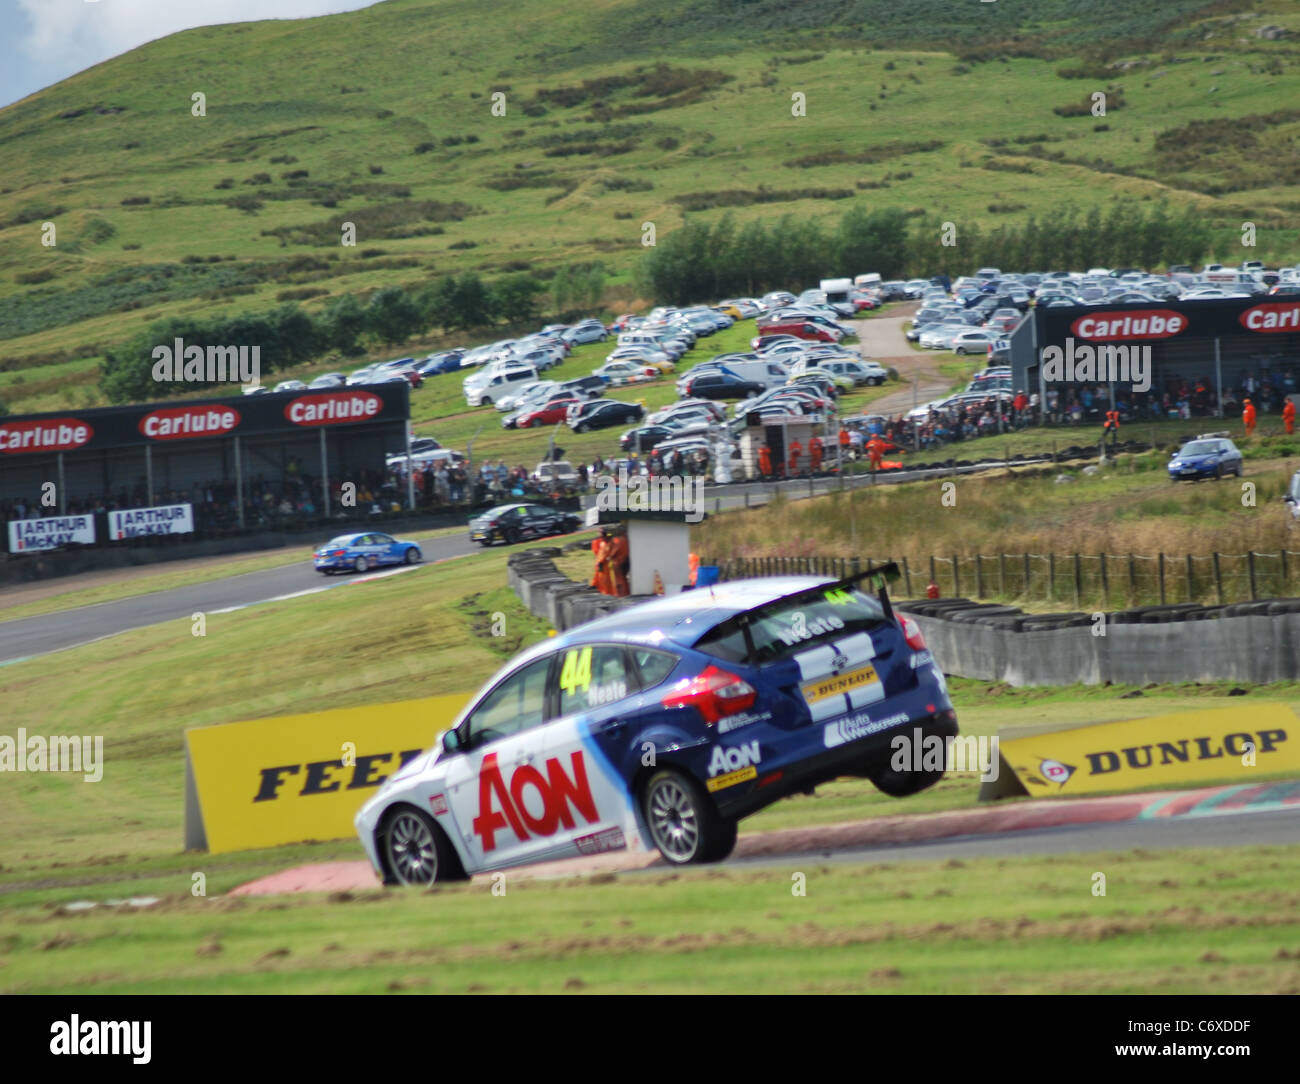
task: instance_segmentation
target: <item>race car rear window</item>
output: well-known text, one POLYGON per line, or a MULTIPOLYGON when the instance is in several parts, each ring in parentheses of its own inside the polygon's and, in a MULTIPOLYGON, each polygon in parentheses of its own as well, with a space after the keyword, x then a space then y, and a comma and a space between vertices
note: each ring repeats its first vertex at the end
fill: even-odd
MULTIPOLYGON (((859 589, 829 586, 823 593, 778 603, 755 612, 749 626, 755 652, 748 662, 760 665, 782 659, 816 644, 827 642, 879 625, 886 619, 878 599, 859 589)), ((725 661, 740 663, 746 661, 747 647, 743 628, 729 620, 703 636, 695 645, 696 649, 725 661)))

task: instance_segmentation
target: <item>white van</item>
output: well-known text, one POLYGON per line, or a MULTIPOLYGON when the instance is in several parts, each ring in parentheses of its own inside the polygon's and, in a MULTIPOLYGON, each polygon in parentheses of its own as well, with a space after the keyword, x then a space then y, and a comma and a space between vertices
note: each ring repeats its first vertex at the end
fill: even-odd
POLYGON ((719 368, 727 370, 746 380, 758 382, 768 389, 786 384, 790 374, 786 366, 774 359, 762 359, 758 360, 726 360, 720 363, 719 368))
POLYGON ((820 280, 819 289, 824 295, 825 303, 832 305, 850 303, 850 292, 855 284, 847 278, 820 280))
POLYGON ((471 406, 490 405, 503 396, 516 394, 521 387, 538 379, 537 368, 529 367, 512 367, 488 376, 486 382, 479 385, 473 385, 465 389, 466 402, 471 406))
POLYGON ((883 279, 879 273, 866 273, 855 276, 853 284, 858 287, 869 287, 879 285, 883 279))

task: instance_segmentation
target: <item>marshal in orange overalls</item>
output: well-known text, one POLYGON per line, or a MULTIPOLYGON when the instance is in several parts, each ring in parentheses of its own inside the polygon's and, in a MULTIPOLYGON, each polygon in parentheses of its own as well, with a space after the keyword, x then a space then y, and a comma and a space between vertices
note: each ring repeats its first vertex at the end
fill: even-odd
POLYGON ((1293 434, 1295 423, 1296 409, 1293 401, 1288 397, 1285 402, 1282 412, 1282 418, 1284 425, 1285 431, 1288 435, 1293 434))
POLYGON ((802 453, 802 445, 796 438, 790 446, 789 470, 792 475, 797 471, 799 459, 802 453))
POLYGON ((1253 435, 1257 420, 1256 409, 1251 400, 1246 398, 1242 416, 1245 432, 1248 437, 1253 435))

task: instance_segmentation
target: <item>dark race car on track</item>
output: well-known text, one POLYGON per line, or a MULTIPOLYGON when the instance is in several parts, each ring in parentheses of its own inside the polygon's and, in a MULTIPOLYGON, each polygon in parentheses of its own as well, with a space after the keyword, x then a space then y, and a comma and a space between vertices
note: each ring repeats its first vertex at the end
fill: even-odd
POLYGON ((845 775, 866 777, 889 796, 907 796, 934 784, 943 774, 943 761, 901 752, 908 743, 933 748, 958 731, 943 676, 913 621, 893 611, 884 582, 899 575, 892 562, 841 581, 809 576, 736 581, 668 596, 585 624, 524 651, 489 681, 432 749, 415 756, 390 777, 354 818, 361 842, 377 871, 389 883, 424 884, 520 864, 653 845, 671 865, 722 860, 733 850, 738 821, 783 797, 845 775), (864 576, 876 581, 876 595, 861 586, 864 576))
POLYGON ((476 541, 485 547, 497 541, 511 543, 574 531, 583 523, 581 517, 573 513, 535 504, 517 503, 495 507, 471 519, 469 523, 471 541, 476 541))
POLYGON ((414 564, 423 559, 418 543, 397 540, 386 534, 375 532, 365 532, 336 537, 316 550, 313 555, 315 570, 327 575, 342 571, 354 570, 360 572, 387 565, 414 564))

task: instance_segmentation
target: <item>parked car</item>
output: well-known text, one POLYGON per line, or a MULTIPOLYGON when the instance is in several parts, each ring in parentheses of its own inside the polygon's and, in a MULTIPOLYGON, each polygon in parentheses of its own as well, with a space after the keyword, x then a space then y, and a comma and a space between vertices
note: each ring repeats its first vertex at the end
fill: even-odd
POLYGON ((611 399, 597 399, 571 406, 566 422, 576 432, 583 432, 593 429, 604 428, 641 420, 644 416, 644 410, 640 405, 611 399))
POLYGON ((309 389, 341 387, 347 383, 347 378, 345 374, 336 372, 319 375, 308 384, 309 389))
POLYGON ((749 380, 731 373, 720 371, 707 371, 688 379, 683 389, 687 396, 714 399, 745 399, 759 395, 766 389, 767 385, 756 380, 749 380))
POLYGON ((522 429, 565 422, 569 408, 582 402, 576 396, 560 393, 538 404, 524 407, 516 413, 516 428, 522 429))
POLYGON ((592 399, 602 397, 609 385, 603 377, 590 375, 561 382, 558 386, 557 390, 571 393, 582 399, 592 399))

